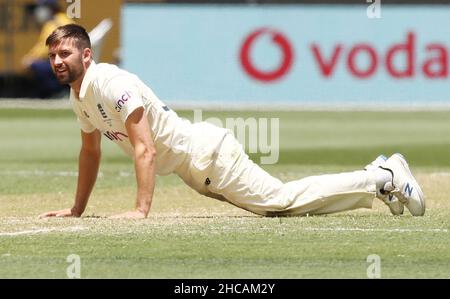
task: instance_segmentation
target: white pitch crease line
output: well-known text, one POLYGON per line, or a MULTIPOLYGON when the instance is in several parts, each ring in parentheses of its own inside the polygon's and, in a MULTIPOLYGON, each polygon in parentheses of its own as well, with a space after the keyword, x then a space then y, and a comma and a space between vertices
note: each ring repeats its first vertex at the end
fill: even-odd
MULTIPOLYGON (((70 171, 44 171, 38 170, 30 171, 21 170, 17 171, 0 171, 0 175, 15 176, 31 177, 36 176, 50 176, 69 177, 78 177, 78 172, 70 171)), ((103 177, 103 173, 99 171, 98 177, 103 177)))
POLYGON ((63 229, 53 228, 46 228, 40 229, 30 230, 15 232, 0 232, 0 236, 18 236, 23 235, 38 234, 42 233, 59 232, 74 232, 88 229, 86 227, 74 226, 76 227, 61 228, 63 229))
MULTIPOLYGON (((74 171, 53 171, 31 170, 19 170, 15 171, 7 170, 0 170, 0 175, 15 176, 23 176, 27 177, 38 176, 48 176, 71 177, 78 177, 78 172, 74 171)), ((428 175, 435 177, 446 177, 450 176, 450 172, 433 172, 428 175)), ((124 177, 128 177, 134 174, 126 171, 120 171, 118 176, 124 177)), ((296 172, 290 172, 286 173, 281 174, 287 177, 295 176, 296 172)), ((99 172, 98 177, 104 177, 104 174, 101 172, 99 172)))
POLYGON ((382 229, 360 228, 341 228, 337 227, 339 228, 303 228, 300 230, 309 231, 351 231, 370 232, 435 232, 448 233, 448 229, 382 229))
MULTIPOLYGON (((14 171, 10 170, 0 170, 0 175, 17 176, 49 176, 72 177, 78 177, 78 171, 53 171, 31 170, 18 170, 14 171)), ((431 176, 444 177, 450 176, 450 172, 433 172, 428 174, 431 176)), ((123 177, 127 177, 133 175, 133 173, 125 171, 120 171, 119 176, 123 177)), ((287 173, 282 173, 283 176, 294 176, 297 172, 289 172, 287 173)), ((102 177, 105 175, 101 172, 97 176, 102 177)))

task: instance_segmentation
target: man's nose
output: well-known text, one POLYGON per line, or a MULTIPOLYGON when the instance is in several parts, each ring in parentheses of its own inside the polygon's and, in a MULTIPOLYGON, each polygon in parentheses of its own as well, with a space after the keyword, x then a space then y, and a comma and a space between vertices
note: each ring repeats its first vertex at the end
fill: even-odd
POLYGON ((59 55, 56 55, 55 57, 54 64, 57 65, 58 65, 62 64, 62 60, 59 55))

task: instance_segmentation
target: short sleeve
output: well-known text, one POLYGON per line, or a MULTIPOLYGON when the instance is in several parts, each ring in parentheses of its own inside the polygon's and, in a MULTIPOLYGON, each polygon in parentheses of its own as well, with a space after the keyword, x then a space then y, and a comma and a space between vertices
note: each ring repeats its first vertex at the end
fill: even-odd
POLYGON ((125 123, 130 114, 138 108, 144 106, 142 98, 136 83, 131 76, 118 76, 109 81, 106 87, 106 92, 107 104, 110 105, 110 108, 120 114, 120 118, 123 123, 125 123))
POLYGON ((81 130, 86 133, 92 133, 96 128, 89 122, 85 119, 78 117, 78 120, 81 130))
POLYGON ((88 119, 88 117, 86 114, 86 112, 83 113, 79 107, 74 107, 73 109, 77 117, 78 122, 81 130, 86 133, 90 133, 94 131, 96 129, 91 123, 88 119))

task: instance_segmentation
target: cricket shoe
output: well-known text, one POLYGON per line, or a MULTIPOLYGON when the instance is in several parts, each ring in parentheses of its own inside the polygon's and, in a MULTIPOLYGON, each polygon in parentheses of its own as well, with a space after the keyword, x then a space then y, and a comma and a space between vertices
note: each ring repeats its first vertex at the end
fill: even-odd
POLYGON ((406 161, 402 154, 396 153, 389 158, 380 168, 388 170, 392 173, 392 181, 387 181, 383 189, 389 193, 387 194, 393 194, 399 201, 405 205, 413 216, 423 216, 425 212, 425 200, 424 195, 418 183, 412 174, 406 161))
MULTIPOLYGON (((377 198, 381 199, 389 208, 392 214, 397 216, 398 215, 402 215, 404 211, 404 204, 400 201, 391 193, 390 192, 383 189, 384 190, 378 190, 377 193, 377 198)), ((387 157, 383 155, 380 155, 373 161, 369 164, 364 167, 364 170, 369 171, 374 171, 385 163, 387 159, 387 157)))

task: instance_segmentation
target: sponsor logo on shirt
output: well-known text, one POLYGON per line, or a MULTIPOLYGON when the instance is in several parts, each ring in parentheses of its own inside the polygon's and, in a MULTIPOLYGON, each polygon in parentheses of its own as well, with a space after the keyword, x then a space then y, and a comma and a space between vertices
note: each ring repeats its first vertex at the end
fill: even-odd
POLYGON ((123 138, 128 138, 128 135, 124 134, 125 133, 111 131, 107 131, 102 134, 105 136, 109 139, 113 141, 123 141, 122 137, 123 138))
POLYGON ((86 118, 87 118, 91 117, 87 114, 87 112, 83 110, 83 112, 86 118))
POLYGON ((119 112, 121 111, 123 106, 131 97, 131 93, 128 91, 126 91, 120 98, 116 103, 115 109, 118 113, 119 112))
POLYGON ((103 118, 103 119, 107 119, 108 117, 101 104, 97 104, 97 107, 99 111, 103 118))

